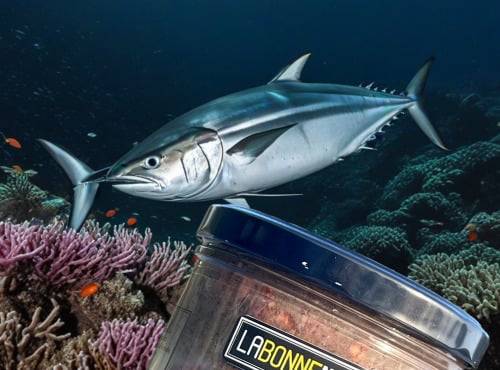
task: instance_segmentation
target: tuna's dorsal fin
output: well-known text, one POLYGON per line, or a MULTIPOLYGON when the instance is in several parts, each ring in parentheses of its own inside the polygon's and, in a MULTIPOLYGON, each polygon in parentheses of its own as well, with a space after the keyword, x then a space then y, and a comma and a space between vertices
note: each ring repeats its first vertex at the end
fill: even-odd
POLYGON ((299 58, 291 64, 282 69, 269 83, 273 83, 277 81, 299 81, 300 79, 301 72, 303 68, 311 53, 307 53, 299 58))
POLYGON ((256 133, 248 136, 242 139, 225 152, 231 156, 237 156, 241 163, 239 164, 248 164, 252 162, 272 144, 277 139, 285 132, 296 125, 296 123, 278 128, 256 133))

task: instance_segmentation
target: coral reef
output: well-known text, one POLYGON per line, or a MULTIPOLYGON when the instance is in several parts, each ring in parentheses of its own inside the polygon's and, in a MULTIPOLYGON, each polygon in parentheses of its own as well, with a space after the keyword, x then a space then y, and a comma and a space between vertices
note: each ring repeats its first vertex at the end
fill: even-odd
POLYGON ((337 240, 344 240, 344 246, 376 260, 402 273, 407 273, 406 267, 413 259, 414 253, 408 241, 404 230, 400 228, 383 226, 359 226, 348 229, 341 233, 337 234, 337 240))
POLYGON ((479 319, 490 321, 492 315, 500 314, 500 264, 483 261, 479 260, 472 264, 465 262, 462 256, 469 251, 465 250, 458 255, 449 255, 442 253, 421 256, 409 266, 409 277, 436 292, 462 308, 479 319))
POLYGON ((123 225, 112 227, 108 224, 101 226, 96 222, 88 221, 80 232, 64 228, 61 222, 45 226, 26 223, 15 224, 10 221, 1 221, 0 229, 0 364, 7 364, 7 369, 37 368, 72 369, 107 369, 124 368, 145 369, 163 330, 164 323, 169 317, 167 309, 169 295, 160 291, 171 289, 189 274, 190 266, 185 262, 190 249, 182 242, 157 244, 148 259, 147 252, 151 239, 151 233, 147 228, 143 236, 137 229, 127 228, 123 225), (90 283, 98 282, 99 289, 85 298, 79 294, 84 285, 90 283), (145 303, 158 298, 150 293, 153 288, 167 301, 162 306, 145 303), (152 284, 151 288, 142 290, 139 285, 133 281, 140 278, 141 284, 152 284), (155 274, 151 269, 155 267, 162 268, 155 274), (137 347, 133 352, 129 350, 132 344, 137 347), (126 365, 134 362, 134 368, 126 365))
POLYGON ((470 247, 471 243, 463 232, 455 232, 445 231, 438 233, 434 233, 429 228, 425 227, 417 231, 417 237, 418 241, 417 244, 421 246, 417 255, 442 253, 453 254, 470 247))
POLYGON ((61 350, 55 352, 51 358, 42 362, 40 368, 58 370, 75 370, 90 369, 115 370, 117 367, 109 357, 99 351, 95 346, 91 344, 94 339, 95 341, 95 330, 87 330, 77 337, 72 337, 67 340, 61 350))
POLYGON ((417 238, 417 234, 423 227, 432 232, 437 232, 444 229, 458 229, 464 224, 466 217, 462 209, 462 204, 460 196, 456 193, 452 193, 447 196, 439 192, 428 193, 424 192, 418 192, 403 200, 399 208, 395 210, 380 209, 366 216, 368 225, 389 226, 396 226, 404 228, 408 236, 408 241, 413 242, 417 238))
POLYGON ((494 189, 498 190, 490 169, 500 167, 500 145, 494 139, 490 141, 480 141, 461 148, 455 152, 442 157, 428 160, 421 163, 411 165, 406 167, 386 185, 377 206, 386 209, 397 209, 403 201, 414 194, 422 192, 439 192, 445 195, 457 193, 465 203, 471 203, 477 200, 479 195, 490 199, 497 196, 494 189))
MULTIPOLYGON (((481 141, 465 146, 450 154, 435 156, 424 153, 411 160, 383 189, 375 203, 377 207, 367 214, 366 223, 372 227, 398 228, 403 230, 402 239, 394 239, 399 245, 393 245, 393 249, 401 249, 403 245, 411 249, 403 254, 417 256, 427 253, 444 252, 450 253, 470 246, 473 241, 460 231, 468 224, 473 225, 478 237, 491 246, 497 246, 500 224, 497 207, 500 202, 499 193, 500 174, 497 169, 500 168, 500 135, 488 141, 481 141)), ((364 228, 358 230, 362 235, 357 236, 347 230, 338 230, 340 225, 334 204, 326 202, 321 212, 323 219, 316 219, 308 226, 312 230, 363 253, 368 251, 366 247, 356 246, 368 229, 364 228)), ((387 255, 371 252, 366 255, 392 267, 399 262, 387 263, 392 259, 391 248, 386 246, 387 255)), ((412 261, 405 258, 399 265, 412 261)), ((399 271, 406 270, 401 267, 399 271)))
POLYGON ((141 325, 135 320, 127 320, 125 321, 116 319, 110 322, 103 322, 97 340, 91 344, 98 348, 99 352, 107 354, 112 364, 124 370, 141 368, 147 369, 155 349, 163 332, 165 325, 163 320, 154 321, 156 320, 149 319, 145 325, 141 325))
POLYGON ((102 228, 93 220, 87 222, 80 232, 70 229, 65 229, 63 223, 57 223, 47 226, 23 224, 14 224, 8 221, 0 223, 0 271, 7 275, 13 270, 25 268, 24 263, 31 264, 36 275, 41 279, 58 288, 66 288, 70 285, 83 285, 89 282, 101 282, 110 277, 115 271, 134 271, 146 258, 147 247, 151 238, 151 232, 147 229, 144 237, 135 230, 130 231, 123 226, 115 227, 112 236, 108 232, 109 224, 102 228), (105 266, 100 263, 106 261, 105 266))
POLYGON ((3 368, 7 370, 20 369, 36 369, 44 358, 50 357, 50 353, 55 350, 57 343, 67 339, 71 333, 61 334, 56 334, 64 325, 59 316, 60 307, 55 299, 51 299, 53 308, 45 319, 41 320, 42 307, 37 307, 32 315, 30 324, 26 326, 23 319, 19 313, 15 311, 6 312, 0 312, 0 357, 3 368))
POLYGON ((144 293, 134 287, 134 282, 121 273, 116 273, 113 278, 104 281, 100 287, 99 292, 83 299, 79 295, 75 294, 68 297, 68 301, 71 306, 71 312, 78 317, 76 332, 81 333, 85 330, 91 328, 95 330, 99 330, 99 323, 112 320, 116 318, 127 318, 134 317, 146 313, 144 293))
POLYGON ((170 301, 169 289, 178 285, 189 276, 190 265, 187 263, 186 258, 192 249, 181 242, 174 242, 173 249, 170 240, 166 243, 158 244, 153 245, 153 251, 146 265, 134 280, 138 285, 152 289, 162 302, 166 304, 170 301))

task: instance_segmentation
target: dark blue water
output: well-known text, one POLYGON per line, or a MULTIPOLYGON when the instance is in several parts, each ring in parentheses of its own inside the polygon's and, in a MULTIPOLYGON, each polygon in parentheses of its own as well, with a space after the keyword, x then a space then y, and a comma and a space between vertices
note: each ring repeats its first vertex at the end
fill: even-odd
MULTIPOLYGON (((314 53, 303 73, 303 80, 352 84, 376 80, 381 86, 402 89, 420 65, 431 55, 438 57, 428 85, 427 107, 435 123, 454 110, 441 100, 448 93, 471 92, 498 87, 500 79, 500 34, 497 23, 500 6, 499 1, 484 1, 473 4, 464 1, 414 2, 374 1, 220 1, 164 0, 160 1, 49 1, 11 1, 0 4, 0 93, 1 131, 20 140, 24 146, 19 151, 5 145, 0 153, 2 164, 36 169, 40 173, 33 181, 59 196, 71 198, 71 185, 49 156, 36 143, 35 138, 42 137, 64 145, 95 169, 110 165, 136 142, 174 117, 200 104, 224 94, 265 83, 285 65, 306 52, 314 53)), ((187 237, 191 236, 208 204, 168 204, 133 198, 104 186, 93 210, 99 218, 109 208, 119 207, 120 211, 115 221, 122 222, 133 212, 139 213, 139 227, 151 226, 159 233, 187 237), (180 220, 181 215, 191 217, 191 222, 180 220)), ((306 224, 317 213, 321 197, 310 195, 292 200, 255 200, 259 207, 301 224, 306 224)), ((427 145, 426 141, 410 121, 400 132, 415 133, 418 145, 427 145)), ((380 183, 395 175, 397 169, 381 170, 373 174, 380 183)), ((477 130, 466 134, 465 143, 479 134, 477 130)), ((302 193, 306 188, 298 184, 292 189, 302 193)), ((394 153, 405 149, 395 142, 394 153)))
MULTIPOLYGON (((106 1, 34 0, 3 0, 0 5, 0 131, 22 142, 19 150, 7 144, 0 145, 0 164, 39 171, 32 182, 57 196, 72 200, 72 187, 69 180, 35 139, 41 137, 63 145, 96 170, 108 166, 157 128, 190 109, 222 95, 266 83, 286 64, 308 52, 313 53, 301 76, 304 81, 340 83, 354 85, 376 81, 378 86, 402 90, 427 57, 437 56, 427 85, 425 109, 451 151, 447 154, 433 147, 409 117, 403 120, 375 142, 376 152, 363 151, 321 172, 274 190, 279 193, 304 193, 299 197, 259 198, 250 201, 255 208, 309 228, 346 245, 353 240, 352 227, 366 225, 380 207, 397 216, 387 229, 396 242, 391 247, 399 247, 398 235, 405 234, 406 256, 377 253, 366 254, 404 273, 422 245, 429 241, 450 240, 455 254, 479 241, 483 247, 500 248, 498 234, 498 214, 477 225, 479 236, 471 237, 463 228, 479 211, 491 215, 500 209, 500 150, 500 37, 499 24, 500 4, 498 0, 467 1, 321 0, 211 0, 110 0, 106 1), (396 210, 401 205, 385 200, 394 181, 404 168, 454 153, 497 136, 496 142, 490 141, 491 152, 470 153, 455 163, 457 172, 464 171, 464 163, 473 163, 460 175, 453 175, 453 166, 446 169, 457 182, 412 209, 412 218, 396 210), (442 202, 436 205, 429 200, 437 198, 442 202)), ((129 196, 103 185, 90 214, 99 220, 118 224, 135 215, 139 229, 151 227, 155 240, 178 239, 195 242, 195 231, 209 203, 163 203, 129 196), (109 209, 119 209, 114 219, 107 219, 104 214, 109 209)), ((498 368, 498 314, 487 324, 493 343, 487 368, 498 368)), ((389 235, 375 231, 364 240, 375 244, 389 235)), ((423 191, 412 178, 407 196, 423 191)), ((406 203, 405 196, 396 201, 406 203)))

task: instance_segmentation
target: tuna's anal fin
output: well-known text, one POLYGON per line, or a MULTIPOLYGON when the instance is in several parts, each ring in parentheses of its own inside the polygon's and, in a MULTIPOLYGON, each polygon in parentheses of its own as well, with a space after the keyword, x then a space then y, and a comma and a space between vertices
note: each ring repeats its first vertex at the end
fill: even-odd
POLYGON ((288 130, 296 125, 295 122, 294 124, 254 134, 246 137, 227 150, 228 155, 241 157, 243 164, 248 164, 252 162, 261 154, 277 139, 288 130))
POLYGON ((94 172, 91 168, 60 146, 43 139, 37 139, 40 143, 49 153, 63 169, 71 181, 74 186, 74 199, 70 221, 70 227, 78 230, 82 225, 93 203, 99 184, 92 182, 85 182, 94 172))
POLYGON ((296 196, 300 196, 304 195, 299 193, 283 194, 279 194, 259 193, 240 193, 235 196, 236 197, 223 199, 229 203, 241 206, 247 208, 251 208, 248 203, 245 197, 283 197, 296 196))
POLYGON ((247 208, 251 208, 245 198, 225 198, 226 199, 223 199, 229 203, 243 207, 247 208))

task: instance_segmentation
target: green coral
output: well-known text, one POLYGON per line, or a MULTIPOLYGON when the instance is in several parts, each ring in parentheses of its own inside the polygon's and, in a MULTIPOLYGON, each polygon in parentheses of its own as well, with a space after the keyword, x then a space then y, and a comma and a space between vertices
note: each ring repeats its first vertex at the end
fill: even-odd
POLYGON ((445 197, 441 192, 424 192, 414 194, 403 201, 399 210, 402 213, 411 216, 412 219, 423 220, 432 220, 446 224, 448 226, 455 227, 463 224, 466 219, 465 215, 461 212, 461 201, 460 196, 456 193, 452 193, 445 197))
POLYGON ((452 254, 457 251, 466 249, 470 247, 471 243, 463 232, 452 232, 446 231, 434 234, 427 228, 422 228, 418 233, 419 244, 423 245, 418 250, 418 255, 428 254, 445 253, 452 254))
POLYGON ((367 217, 367 221, 368 225, 377 226, 387 226, 394 227, 401 226, 402 222, 401 221, 407 219, 407 215, 398 210, 392 211, 381 209, 370 213, 367 217))
POLYGON ((0 201, 8 201, 20 199, 24 199, 28 201, 41 201, 47 199, 47 193, 31 183, 30 178, 38 173, 33 170, 19 171, 9 167, 1 166, 0 167, 7 175, 7 179, 6 183, 0 185, 0 201))
MULTIPOLYGON (((418 249, 424 248, 428 238, 440 233, 444 230, 457 230, 461 229, 466 221, 466 216, 462 210, 462 202, 460 197, 457 193, 453 193, 446 196, 439 192, 434 192, 430 193, 417 193, 410 196, 402 202, 401 206, 397 209, 392 211, 388 210, 378 210, 368 215, 367 219, 368 225, 378 226, 399 227, 404 229, 411 244, 418 249)), ((445 249, 441 250, 437 247, 437 251, 452 251, 445 249)), ((466 237, 462 235, 462 239, 466 240, 466 237)))
POLYGON ((393 179, 389 182, 379 203, 380 208, 395 209, 406 198, 412 194, 419 192, 440 192, 444 194, 455 192, 463 196, 476 189, 479 191, 483 185, 483 179, 489 176, 492 168, 500 168, 500 145, 493 141, 480 141, 468 146, 463 147, 455 152, 440 158, 431 159, 419 164, 414 164, 406 167, 393 179))
POLYGON ((489 322, 492 315, 498 314, 500 306, 500 264, 492 263, 472 257, 472 261, 466 261, 467 256, 474 256, 474 252, 466 250, 457 255, 450 255, 443 253, 432 255, 424 255, 418 258, 409 267, 409 277, 419 283, 434 291, 462 308, 479 319, 484 319, 489 322), (475 263, 471 263, 475 259, 475 263))
POLYGON ((447 196, 439 192, 434 192, 430 193, 424 192, 413 194, 404 200, 399 208, 393 211, 385 210, 379 210, 374 212, 367 217, 368 223, 373 225, 390 226, 413 223, 419 226, 445 225, 449 227, 457 227, 461 225, 465 222, 466 218, 461 209, 461 202, 460 195, 453 193, 447 196))
POLYGON ((402 266, 407 266, 413 259, 414 253, 407 239, 406 234, 402 229, 398 228, 383 226, 361 226, 351 228, 344 232, 337 235, 340 239, 342 245, 356 251, 404 274, 407 270, 402 270, 402 266))
POLYGON ((482 243, 476 243, 467 249, 462 250, 458 254, 464 261, 465 265, 472 265, 476 264, 480 261, 486 262, 490 264, 500 264, 500 250, 493 248, 489 247, 482 243))
POLYGON ((58 215, 64 217, 69 210, 70 204, 63 199, 51 195, 30 182, 31 177, 38 173, 33 170, 20 171, 9 167, 1 166, 0 167, 7 176, 6 182, 0 184, 0 219, 10 219, 15 222, 29 221, 33 219, 38 219, 45 223, 49 223, 58 215))

